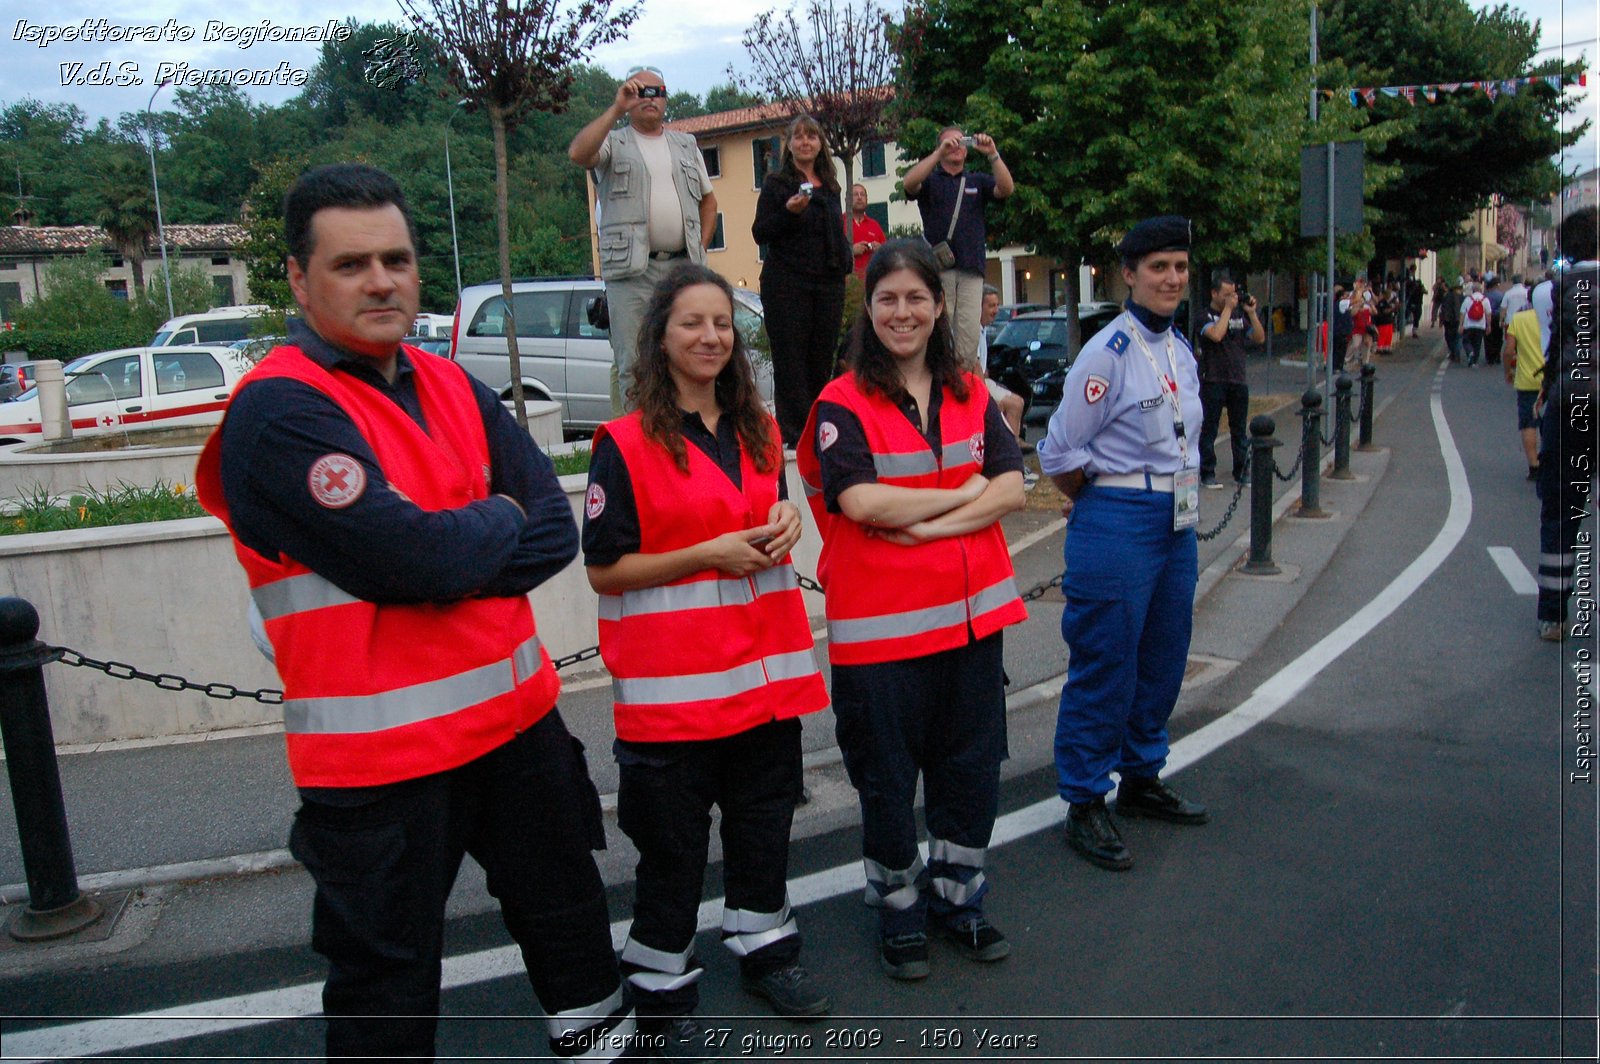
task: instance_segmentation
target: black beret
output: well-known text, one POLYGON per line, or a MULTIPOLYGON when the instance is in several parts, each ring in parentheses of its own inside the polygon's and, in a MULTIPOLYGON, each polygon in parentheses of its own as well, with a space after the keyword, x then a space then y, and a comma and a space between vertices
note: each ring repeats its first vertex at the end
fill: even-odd
POLYGON ((1131 262, 1153 252, 1162 251, 1190 250, 1192 235, 1190 221, 1182 216, 1168 215, 1150 218, 1140 222, 1130 230, 1116 248, 1118 255, 1125 261, 1131 262))

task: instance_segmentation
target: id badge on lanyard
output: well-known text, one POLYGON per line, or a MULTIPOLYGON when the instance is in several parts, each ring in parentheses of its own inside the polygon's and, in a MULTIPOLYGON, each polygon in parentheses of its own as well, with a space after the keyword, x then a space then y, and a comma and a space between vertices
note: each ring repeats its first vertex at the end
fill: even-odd
POLYGON ((1177 531, 1197 526, 1199 518, 1200 494, 1200 481, 1198 468, 1184 468, 1176 472, 1173 477, 1173 529, 1177 531))

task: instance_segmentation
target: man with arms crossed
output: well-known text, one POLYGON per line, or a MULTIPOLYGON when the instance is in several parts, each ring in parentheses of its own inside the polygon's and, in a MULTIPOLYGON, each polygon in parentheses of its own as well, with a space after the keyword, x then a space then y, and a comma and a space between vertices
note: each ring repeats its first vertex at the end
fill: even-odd
POLYGON ((311 942, 331 966, 323 992, 328 1057, 433 1057, 439 1003, 445 906, 465 852, 481 863, 547 1018, 550 1046, 559 1055, 609 1062, 628 1049, 635 1019, 624 1003, 602 884, 590 850, 605 845, 599 805, 582 753, 555 708, 560 683, 536 632, 526 592, 562 570, 578 550, 576 527, 551 465, 490 391, 450 361, 401 345, 419 309, 419 280, 411 220, 402 192, 390 175, 363 165, 335 165, 302 174, 285 199, 288 278, 303 316, 288 323, 288 338, 242 380, 201 457, 196 479, 200 502, 227 524, 281 676, 288 762, 301 798, 289 845, 316 882, 311 942))

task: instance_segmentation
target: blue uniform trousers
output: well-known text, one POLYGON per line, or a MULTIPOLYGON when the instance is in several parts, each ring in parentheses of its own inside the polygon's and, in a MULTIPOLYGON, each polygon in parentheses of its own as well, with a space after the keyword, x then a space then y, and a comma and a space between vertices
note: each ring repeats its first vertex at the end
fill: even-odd
POLYGON ((1173 531, 1172 494, 1146 490, 1094 487, 1091 483, 1076 500, 1067 535, 1062 630, 1070 652, 1068 680, 1061 697, 1055 746, 1059 793, 1068 803, 1083 804, 1111 791, 1113 770, 1125 777, 1153 778, 1161 772, 1168 750, 1167 722, 1180 691, 1191 637, 1193 599, 1197 578, 1197 543, 1194 530, 1173 531))
POLYGON ((926 929, 929 914, 950 924, 981 913, 988 886, 982 869, 997 810, 1000 765, 1007 755, 1001 632, 961 647, 916 658, 866 665, 832 666, 832 692, 838 741, 847 773, 858 794, 862 811, 867 903, 880 910, 880 929, 888 935, 926 929), (919 771, 923 779, 930 859, 925 867, 918 851, 914 805, 919 771))

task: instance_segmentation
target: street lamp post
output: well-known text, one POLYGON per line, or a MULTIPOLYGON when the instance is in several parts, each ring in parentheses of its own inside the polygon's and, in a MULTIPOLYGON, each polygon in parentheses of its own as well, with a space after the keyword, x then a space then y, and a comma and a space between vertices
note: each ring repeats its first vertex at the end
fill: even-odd
POLYGON ((447 176, 447 185, 452 235, 452 243, 457 294, 459 299, 462 288, 455 208, 453 194, 453 180, 449 144, 450 129, 454 119, 460 112, 460 108, 468 104, 470 100, 462 99, 457 102, 447 122, 445 134, 445 149, 447 176))
POLYGON ((163 266, 164 286, 169 315, 169 319, 176 317, 171 292, 171 278, 166 246, 155 158, 155 133, 151 109, 155 95, 169 83, 165 79, 158 82, 149 99, 146 110, 149 156, 158 227, 158 238, 163 266))

